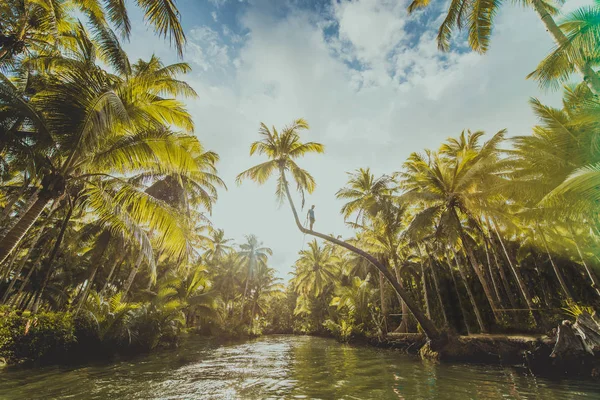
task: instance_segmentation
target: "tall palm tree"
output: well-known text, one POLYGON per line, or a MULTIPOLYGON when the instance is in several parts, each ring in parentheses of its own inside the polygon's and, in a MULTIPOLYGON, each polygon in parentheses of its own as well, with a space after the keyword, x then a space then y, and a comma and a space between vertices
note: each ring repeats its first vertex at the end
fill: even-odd
MULTIPOLYGON (((348 173, 349 177, 345 187, 339 190, 336 194, 336 198, 349 201, 343 205, 341 212, 347 220, 352 214, 356 213, 356 224, 361 218, 363 224, 367 223, 368 219, 373 218, 378 212, 384 202, 389 200, 392 191, 390 187, 393 181, 389 176, 384 176, 377 178, 371 173, 369 168, 365 169, 361 168, 352 173, 348 173)), ((379 283, 381 307, 384 320, 384 325, 387 329, 387 311, 385 297, 385 286, 383 273, 379 272, 379 283)), ((400 301, 404 307, 404 301, 400 301)), ((402 284, 400 280, 398 284, 402 284)))
MULTIPOLYGON (((488 50, 496 14, 503 3, 483 0, 468 1, 464 0, 451 0, 446 16, 439 29, 437 40, 439 49, 446 51, 450 48, 452 36, 456 30, 468 29, 468 39, 470 47, 477 52, 484 53, 488 50)), ((553 17, 558 13, 558 7, 545 0, 527 0, 523 4, 534 9, 559 49, 567 47, 570 40, 557 24, 553 17)), ((600 77, 592 68, 593 63, 589 60, 578 56, 567 63, 561 63, 561 68, 568 70, 575 70, 582 75, 584 81, 595 94, 600 95, 600 77)), ((413 0, 408 8, 409 13, 429 5, 432 0, 413 0)))
POLYGON ((598 33, 600 26, 600 5, 597 1, 593 6, 584 6, 564 17, 560 23, 559 28, 564 34, 567 39, 558 44, 553 51, 548 55, 528 77, 536 79, 542 87, 559 88, 560 84, 566 82, 571 74, 578 72, 578 66, 585 65, 597 68, 600 64, 600 54, 598 50, 600 46, 600 37, 598 33))
POLYGON ((241 318, 244 319, 244 307, 250 283, 253 279, 255 273, 258 268, 266 266, 268 259, 273 253, 272 249, 266 247, 262 247, 262 244, 255 235, 248 235, 246 238, 247 242, 240 245, 240 250, 238 254, 246 268, 246 275, 244 291, 243 291, 241 303, 241 318))
MULTIPOLYGON (((473 252, 472 241, 467 232, 465 223, 480 229, 477 216, 482 214, 488 194, 485 184, 494 178, 494 173, 501 171, 503 167, 498 161, 498 146, 504 138, 504 130, 480 147, 472 148, 468 146, 457 152, 453 152, 451 147, 443 147, 440 153, 427 152, 425 156, 413 153, 404 165, 404 171, 399 174, 402 178, 401 186, 407 191, 402 196, 405 200, 413 203, 422 208, 411 223, 413 231, 426 227, 435 227, 438 236, 445 236, 447 241, 453 245, 456 239, 460 241, 479 280, 494 313, 499 307, 486 277, 484 270, 473 252)), ((480 135, 469 133, 470 136, 480 135)), ((466 144, 470 141, 462 141, 466 144)))
POLYGON ((281 202, 286 195, 298 229, 303 233, 315 236, 340 246, 364 258, 381 271, 397 292, 404 300, 426 334, 432 341, 436 341, 442 337, 431 321, 424 315, 391 273, 388 268, 371 255, 364 251, 341 240, 303 227, 292 199, 286 175, 286 171, 290 172, 297 185, 297 189, 302 195, 302 200, 305 191, 312 193, 315 187, 315 182, 312 176, 296 164, 295 159, 310 153, 322 153, 324 149, 323 145, 313 142, 302 143, 299 132, 309 128, 305 120, 299 119, 279 132, 274 128, 270 130, 265 124, 261 124, 259 132, 262 138, 251 145, 250 154, 258 153, 266 155, 269 160, 240 173, 236 179, 239 185, 243 179, 250 179, 260 184, 264 183, 275 173, 279 174, 276 195, 281 202))

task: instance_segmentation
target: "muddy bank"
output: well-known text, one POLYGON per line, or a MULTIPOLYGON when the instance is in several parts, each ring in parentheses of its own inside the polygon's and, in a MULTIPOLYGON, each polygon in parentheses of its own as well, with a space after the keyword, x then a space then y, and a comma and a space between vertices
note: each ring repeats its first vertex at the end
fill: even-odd
POLYGON ((432 351, 425 336, 417 333, 404 334, 390 333, 384 338, 375 338, 367 340, 369 344, 378 347, 396 349, 402 352, 445 362, 457 362, 511 365, 525 368, 533 374, 557 377, 567 376, 600 378, 600 324, 597 317, 582 313, 575 321, 564 321, 548 335, 525 335, 483 334, 464 336, 450 336, 446 345, 438 351, 432 351))

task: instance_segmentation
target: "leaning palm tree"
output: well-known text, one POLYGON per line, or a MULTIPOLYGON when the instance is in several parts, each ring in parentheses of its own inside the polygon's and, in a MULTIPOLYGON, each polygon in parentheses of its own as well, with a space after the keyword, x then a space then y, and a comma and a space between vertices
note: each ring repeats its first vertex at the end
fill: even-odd
POLYGON ((600 37, 599 33, 600 27, 600 3, 596 1, 595 6, 584 6, 567 15, 560 23, 559 28, 567 38, 557 45, 553 51, 548 55, 527 78, 533 78, 539 82, 541 87, 558 89, 561 83, 567 82, 571 74, 578 72, 578 66, 585 65, 597 68, 600 64, 600 37))
POLYGON ((295 159, 310 153, 323 153, 324 149, 323 145, 315 142, 303 143, 298 132, 310 128, 305 120, 299 119, 279 132, 274 127, 271 131, 265 124, 261 124, 259 132, 261 140, 254 142, 250 148, 250 154, 258 153, 265 155, 270 159, 239 174, 236 179, 239 185, 244 179, 250 179, 260 184, 264 184, 274 173, 278 173, 277 187, 276 194, 279 201, 283 201, 284 195, 288 200, 297 226, 301 232, 329 241, 363 257, 381 271, 397 292, 403 299, 423 329, 429 339, 436 341, 441 337, 436 327, 421 311, 409 295, 399 284, 387 267, 370 254, 344 241, 303 227, 293 201, 286 176, 286 172, 290 173, 295 181, 298 189, 304 200, 304 192, 312 193, 315 188, 314 178, 306 171, 302 169, 296 164, 295 159))

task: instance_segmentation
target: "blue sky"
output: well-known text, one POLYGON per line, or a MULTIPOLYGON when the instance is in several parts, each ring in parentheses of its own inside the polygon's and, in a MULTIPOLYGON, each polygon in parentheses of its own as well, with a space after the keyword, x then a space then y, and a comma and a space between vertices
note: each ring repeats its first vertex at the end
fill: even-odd
MULTIPOLYGON (((212 217, 214 224, 240 243, 246 234, 254 233, 275 252, 270 264, 285 278, 303 244, 303 236, 295 227, 290 209, 276 205, 274 181, 260 188, 249 182, 238 187, 234 182, 235 175, 262 159, 248 156, 248 146, 256 137, 260 121, 279 127, 299 117, 305 117, 312 127, 305 139, 322 142, 326 147, 326 155, 308 157, 299 162, 316 178, 318 189, 306 202, 316 204, 317 228, 324 232, 351 235, 338 212, 342 204, 335 199, 335 193, 346 181, 346 172, 369 165, 376 174, 398 172, 409 153, 436 147, 447 137, 459 134, 463 129, 484 130, 490 135, 505 127, 511 135, 528 134, 536 121, 527 104, 530 97, 539 97, 550 104, 559 105, 560 93, 544 93, 526 77, 554 45, 533 11, 506 3, 498 15, 490 51, 484 56, 469 52, 462 36, 456 39, 452 51, 444 54, 437 50, 435 38, 445 2, 433 0, 430 9, 407 16, 407 0, 178 0, 188 42, 184 58, 194 70, 185 78, 198 92, 200 98, 186 101, 196 123, 196 133, 206 147, 220 154, 219 172, 230 189, 221 193, 212 217)), ((144 26, 138 13, 134 18, 132 37, 126 48, 132 57, 149 57, 153 52, 166 62, 179 61, 173 49, 144 26)), ((589 0, 568 0, 563 8, 570 11, 589 0)))

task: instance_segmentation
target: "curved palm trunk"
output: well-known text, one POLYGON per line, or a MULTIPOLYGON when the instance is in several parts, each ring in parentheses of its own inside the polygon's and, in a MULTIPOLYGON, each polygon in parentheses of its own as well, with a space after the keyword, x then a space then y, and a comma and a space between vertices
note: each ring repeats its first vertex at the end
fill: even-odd
POLYGON ((453 250, 455 262, 460 275, 462 279, 470 301, 474 311, 481 333, 488 333, 484 323, 482 318, 481 313, 469 284, 467 277, 465 273, 461 267, 458 254, 453 250))
MULTIPOLYGON (((532 0, 532 4, 534 9, 539 16, 548 31, 557 45, 563 45, 568 39, 545 8, 541 0, 532 0)), ((594 94, 600 95, 600 78, 587 62, 582 65, 575 65, 576 70, 581 74, 585 83, 594 94)))
POLYGON ((538 232, 539 232, 545 247, 546 252, 548 256, 553 269, 563 291, 569 300, 573 300, 573 297, 569 288, 565 281, 561 271, 555 263, 550 252, 548 244, 545 235, 542 229, 538 226, 540 225, 536 223, 538 232))
POLYGON ((284 170, 280 169, 281 176, 288 200, 294 216, 297 227, 303 233, 320 238, 340 246, 364 258, 382 272, 384 276, 406 303, 409 309, 415 317, 421 326, 426 336, 432 341, 439 341, 442 337, 432 321, 424 315, 416 304, 410 297, 408 293, 400 286, 398 282, 393 276, 389 270, 374 257, 366 252, 345 242, 324 234, 304 228, 299 218, 292 199, 284 170))

